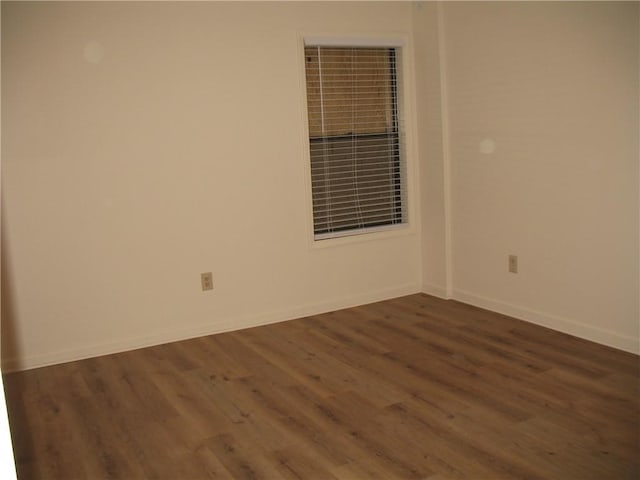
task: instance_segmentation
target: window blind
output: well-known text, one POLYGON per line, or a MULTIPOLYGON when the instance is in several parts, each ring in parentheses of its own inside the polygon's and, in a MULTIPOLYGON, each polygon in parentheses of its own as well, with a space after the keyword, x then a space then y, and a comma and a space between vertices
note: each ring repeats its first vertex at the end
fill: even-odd
POLYGON ((321 239, 341 235, 361 233, 382 227, 406 223, 406 196, 401 128, 402 121, 398 107, 398 82, 397 57, 399 49, 384 47, 356 47, 312 46, 306 45, 305 49, 306 79, 314 229, 315 239, 321 239))

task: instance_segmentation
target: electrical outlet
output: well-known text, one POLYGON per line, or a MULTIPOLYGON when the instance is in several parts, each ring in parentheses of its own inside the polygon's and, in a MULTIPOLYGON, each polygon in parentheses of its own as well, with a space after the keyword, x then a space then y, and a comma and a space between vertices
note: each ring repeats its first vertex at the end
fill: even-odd
POLYGON ((508 271, 511 273, 518 273, 518 257, 515 255, 509 255, 508 260, 508 271))
POLYGON ((211 272, 201 273, 201 282, 202 290, 204 291, 213 289, 212 277, 212 273, 211 272))

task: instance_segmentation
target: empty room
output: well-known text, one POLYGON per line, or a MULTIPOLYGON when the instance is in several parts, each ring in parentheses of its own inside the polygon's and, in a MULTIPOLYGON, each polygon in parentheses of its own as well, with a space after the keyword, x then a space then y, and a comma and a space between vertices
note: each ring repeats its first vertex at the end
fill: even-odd
POLYGON ((1 1, 1 316, 0 475, 3 479, 202 479, 631 480, 640 477, 640 2, 636 2, 170 1, 1 1))

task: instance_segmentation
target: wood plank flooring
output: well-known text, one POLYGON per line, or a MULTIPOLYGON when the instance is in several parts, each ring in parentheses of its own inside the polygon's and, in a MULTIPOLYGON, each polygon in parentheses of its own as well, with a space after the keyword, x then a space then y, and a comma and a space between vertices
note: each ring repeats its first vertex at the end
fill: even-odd
POLYGON ((5 385, 20 479, 334 479, 547 479, 638 479, 640 474, 640 381, 639 357, 463 304, 418 294, 383 302, 242 331, 227 333, 7 375, 5 385))

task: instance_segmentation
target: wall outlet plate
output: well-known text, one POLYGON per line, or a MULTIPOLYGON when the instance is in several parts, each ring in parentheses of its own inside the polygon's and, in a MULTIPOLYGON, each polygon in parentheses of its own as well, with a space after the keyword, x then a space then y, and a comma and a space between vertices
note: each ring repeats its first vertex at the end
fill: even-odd
POLYGON ((201 273, 201 286, 203 291, 210 290, 214 289, 213 288, 212 277, 212 273, 210 272, 204 272, 206 273, 201 273))

